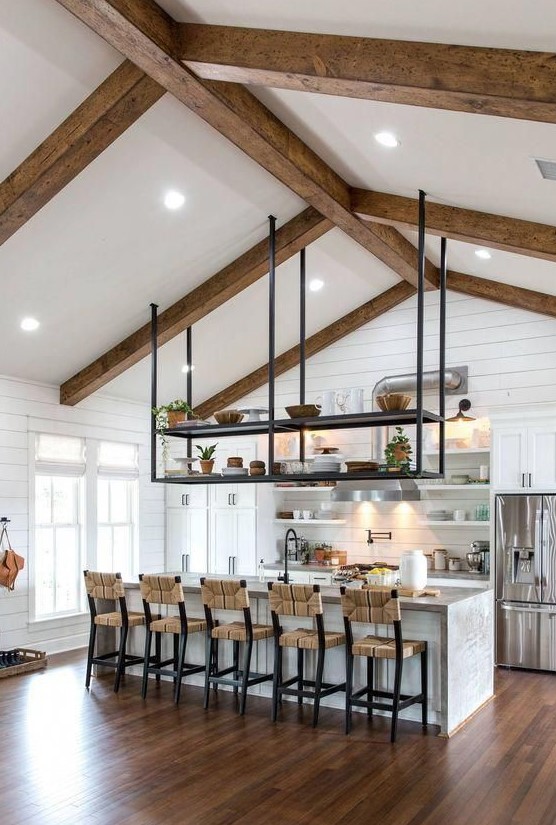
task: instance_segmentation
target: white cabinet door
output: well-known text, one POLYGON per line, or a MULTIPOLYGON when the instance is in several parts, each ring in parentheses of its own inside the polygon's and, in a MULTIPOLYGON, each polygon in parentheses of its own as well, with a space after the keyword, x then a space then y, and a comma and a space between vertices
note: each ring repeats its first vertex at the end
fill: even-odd
POLYGON ((536 490, 552 491, 556 489, 556 428, 553 424, 544 426, 532 427, 528 429, 528 445, 527 487, 536 490))
POLYGON ((223 575, 231 574, 232 570, 232 560, 236 553, 236 512, 231 508, 214 509, 212 513, 211 524, 211 573, 223 575))
POLYGON ((208 510, 200 508, 191 508, 186 511, 186 526, 187 534, 185 571, 189 573, 206 573, 208 569, 208 510))
POLYGON ((310 584, 318 584, 322 586, 331 586, 333 583, 333 573, 326 573, 314 572, 310 574, 310 584))
POLYGON ((258 561, 256 557, 256 511, 253 509, 238 510, 235 514, 236 524, 236 544, 234 556, 234 563, 233 572, 237 575, 255 575, 257 572, 258 561))
POLYGON ((256 484, 244 483, 242 484, 214 484, 212 500, 214 506, 223 508, 230 507, 254 507, 256 504, 256 484))
POLYGON ((493 434, 493 442, 491 476, 493 485, 496 490, 521 490, 527 486, 528 458, 528 431, 526 427, 518 429, 516 428, 495 430, 493 434))
POLYGON ((169 572, 178 572, 183 570, 182 565, 185 561, 185 556, 187 552, 187 530, 186 521, 187 511, 183 508, 169 508, 166 513, 166 550, 165 569, 169 572))
POLYGON ((168 508, 166 515, 166 570, 170 572, 181 572, 203 573, 207 571, 208 559, 208 513, 206 509, 196 508, 188 509, 184 507, 178 508, 168 508))
POLYGON ((208 502, 208 489, 206 485, 192 484, 188 485, 184 484, 166 484, 166 501, 167 507, 206 507, 208 502))

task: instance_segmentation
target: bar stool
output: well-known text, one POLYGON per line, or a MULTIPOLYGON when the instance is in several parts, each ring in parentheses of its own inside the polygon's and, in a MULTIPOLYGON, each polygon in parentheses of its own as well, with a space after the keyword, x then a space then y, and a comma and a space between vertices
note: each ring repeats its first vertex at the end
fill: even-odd
POLYGON ((356 589, 340 587, 341 599, 347 640, 346 709, 345 730, 347 735, 351 728, 351 708, 355 706, 367 708, 369 716, 375 708, 392 713, 390 741, 396 742, 397 723, 399 711, 413 704, 420 703, 422 707, 422 726, 427 727, 427 641, 403 641, 401 625, 401 610, 397 591, 389 588, 356 589), (420 655, 421 675, 421 693, 412 696, 401 693, 403 660, 418 654, 420 655), (393 691, 382 691, 374 688, 374 659, 385 659, 396 660, 393 691), (354 640, 351 625, 357 623, 393 625, 394 637, 371 635, 354 640), (353 669, 355 656, 367 657, 367 685, 353 692, 353 669), (376 701, 374 697, 390 701, 376 701))
POLYGON ((239 711, 242 716, 245 712, 247 693, 249 687, 272 679, 272 674, 261 674, 250 671, 253 643, 272 637, 274 629, 268 625, 253 624, 251 615, 248 592, 245 580, 221 580, 207 579, 203 577, 201 581, 201 595, 204 606, 207 626, 204 708, 208 709, 210 684, 216 689, 221 684, 232 686, 236 695, 241 688, 240 706, 239 711), (233 641, 233 665, 219 671, 218 656, 218 644, 220 640, 233 641), (213 615, 213 610, 228 610, 241 611, 243 615, 243 622, 237 621, 221 624, 213 615), (243 667, 239 667, 240 642, 244 644, 243 667))
POLYGON ((115 668, 114 692, 118 693, 121 678, 126 668, 143 662, 143 657, 128 655, 126 651, 126 647, 129 628, 144 625, 145 621, 143 614, 128 611, 122 578, 120 573, 107 573, 84 570, 85 585, 91 620, 85 686, 89 690, 93 665, 101 665, 105 667, 115 668), (97 628, 98 626, 120 628, 120 637, 118 650, 94 656, 97 628), (98 613, 96 599, 118 602, 119 610, 106 613, 98 613))
POLYGON ((272 707, 272 721, 276 722, 278 705, 283 695, 298 696, 298 704, 302 704, 304 698, 314 699, 313 716, 313 727, 317 726, 321 699, 331 694, 345 689, 345 682, 334 684, 322 681, 326 649, 346 644, 346 637, 344 633, 324 630, 324 624, 322 600, 319 585, 293 585, 268 582, 269 600, 272 617, 275 644, 272 707), (282 675, 283 647, 297 648, 297 675, 284 681, 282 675), (280 616, 312 617, 317 628, 302 628, 284 631, 280 624, 280 616), (304 655, 306 650, 317 650, 316 680, 304 679, 304 655), (297 682, 297 689, 291 686, 297 682))
POLYGON ((149 674, 155 674, 159 682, 161 676, 172 676, 174 681, 174 700, 177 705, 180 698, 182 678, 189 675, 205 671, 205 665, 190 664, 185 661, 188 634, 206 631, 205 619, 187 617, 183 590, 180 576, 148 575, 140 574, 139 579, 146 624, 145 654, 142 687, 142 699, 146 698, 149 674), (173 657, 163 660, 161 654, 161 638, 164 633, 173 634, 173 657), (162 617, 159 613, 153 618, 150 604, 178 606, 179 614, 162 617), (156 654, 152 665, 150 653, 153 634, 156 642, 156 654))

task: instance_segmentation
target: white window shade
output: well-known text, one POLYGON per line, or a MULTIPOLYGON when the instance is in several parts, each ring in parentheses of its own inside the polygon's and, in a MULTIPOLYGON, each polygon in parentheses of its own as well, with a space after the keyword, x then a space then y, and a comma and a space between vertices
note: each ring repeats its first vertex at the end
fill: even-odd
POLYGON ((98 475, 102 477, 135 478, 139 476, 138 459, 138 449, 136 445, 116 442, 100 441, 98 451, 98 475))
POLYGON ((67 475, 80 476, 85 473, 85 440, 80 438, 42 433, 36 435, 35 444, 35 466, 36 472, 51 475, 67 475))

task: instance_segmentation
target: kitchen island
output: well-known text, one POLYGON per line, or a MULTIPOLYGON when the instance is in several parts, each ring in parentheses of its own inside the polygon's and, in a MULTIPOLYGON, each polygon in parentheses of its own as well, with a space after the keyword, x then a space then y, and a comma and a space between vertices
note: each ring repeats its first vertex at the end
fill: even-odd
MULTIPOLYGON (((444 587, 439 595, 414 598, 401 597, 403 638, 427 640, 429 649, 429 723, 439 725, 440 735, 450 736, 493 695, 493 590, 472 588, 444 587)), ((271 624, 266 583, 247 577, 253 622, 271 624)), ((339 587, 321 587, 325 613, 325 625, 327 630, 343 630, 339 587)), ((204 616, 200 595, 199 576, 181 573, 188 616, 204 616)), ((341 647, 328 650, 325 679, 340 682, 345 679, 345 650, 341 647)), ((273 671, 273 640, 254 645, 252 669, 260 673, 273 671)), ((403 691, 407 693, 419 692, 419 661, 414 657, 404 661, 403 691)), ((187 661, 201 663, 204 659, 204 634, 193 634, 188 641, 187 661)), ((382 660, 377 663, 378 688, 393 684, 393 661, 382 660)), ((130 610, 142 610, 138 583, 129 581, 125 586, 130 610)), ((143 631, 137 630, 128 644, 128 653, 142 653, 143 631)), ((343 693, 325 698, 321 704, 341 708, 345 705, 343 693)), ((420 720, 420 708, 414 705, 400 713, 400 718, 420 720)), ((308 620, 282 616, 281 622, 285 628, 300 627, 308 620)), ((231 645, 221 644, 221 664, 231 664, 231 645)), ((250 690, 254 693, 269 697, 271 693, 270 683, 264 683, 250 690)), ((372 625, 359 625, 361 635, 384 631, 384 627, 372 625)), ((291 666, 293 673, 295 651, 288 651, 291 659, 285 656, 284 665, 286 673, 291 666)), ((221 617, 226 621, 243 619, 241 614, 228 611, 221 617)), ((187 678, 186 683, 203 684, 203 674, 187 678)), ((363 672, 355 670, 355 684, 363 682, 363 672)), ((313 664, 310 654, 307 658, 307 670, 311 672, 313 664)))

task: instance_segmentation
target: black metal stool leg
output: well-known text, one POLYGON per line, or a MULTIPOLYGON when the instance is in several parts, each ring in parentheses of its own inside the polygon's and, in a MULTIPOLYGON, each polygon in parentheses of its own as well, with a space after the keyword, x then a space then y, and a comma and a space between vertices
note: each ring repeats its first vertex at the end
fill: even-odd
POLYGON ((179 664, 179 652, 180 634, 173 634, 173 668, 175 672, 176 670, 176 675, 173 680, 174 685, 174 689, 175 689, 179 664))
MULTIPOLYGON (((297 666, 298 688, 301 692, 303 690, 304 670, 304 649, 298 647, 297 654, 297 666)), ((298 705, 303 705, 303 698, 300 694, 297 699, 298 705)))
POLYGON ((94 654, 97 627, 92 620, 91 622, 90 635, 89 641, 87 666, 85 687, 89 689, 90 685, 92 669, 92 661, 94 654))
MULTIPOLYGON (((159 667, 162 660, 162 656, 161 652, 162 648, 162 633, 155 633, 155 653, 157 666, 159 667)), ((157 672, 156 677, 156 681, 159 682, 161 681, 161 674, 157 672)))
POLYGON ((347 652, 346 659, 346 680, 345 703, 345 731, 346 735, 350 733, 351 727, 351 718, 352 714, 351 709, 351 704, 353 684, 353 678, 354 656, 347 652))
POLYGON ((421 658, 421 691, 423 695, 422 708, 422 723, 423 727, 427 727, 428 721, 428 682, 427 649, 425 646, 425 650, 421 652, 420 656, 421 658))
MULTIPOLYGON (((374 661, 373 657, 368 656, 367 659, 367 701, 371 703, 373 699, 374 679, 374 661)), ((373 708, 370 706, 367 710, 367 715, 372 717, 373 713, 373 708)))
POLYGON ((271 718, 272 722, 276 722, 277 719, 279 688, 281 681, 280 675, 281 667, 282 649, 277 641, 275 639, 274 658, 273 680, 272 687, 272 705, 271 718))
POLYGON ((313 727, 316 727, 318 723, 320 704, 320 699, 322 684, 324 664, 325 648, 319 648, 318 653, 316 674, 315 683, 314 708, 313 709, 313 727))
POLYGON ((396 740, 397 727, 401 686, 402 672, 403 660, 401 661, 396 661, 396 667, 394 683, 392 716, 391 733, 391 741, 393 744, 396 740))
POLYGON ((251 659, 253 643, 253 639, 248 639, 245 645, 242 680, 240 706, 240 715, 244 715, 246 703, 248 686, 247 685, 249 677, 251 659))
POLYGON ((209 702, 210 676, 213 672, 217 672, 214 660, 213 651, 213 640, 207 631, 206 644, 205 669, 204 702, 203 706, 205 710, 208 708, 209 702))
POLYGON ((116 694, 119 690, 121 678, 125 671, 125 658, 128 630, 128 626, 122 626, 120 629, 120 642, 117 663, 114 686, 114 691, 116 694))
POLYGON ((188 634, 184 633, 179 635, 175 634, 175 639, 179 639, 179 648, 176 671, 177 671, 175 686, 175 703, 178 704, 180 698, 184 665, 188 634))
POLYGON ((152 633, 149 627, 146 628, 145 648, 144 667, 143 671, 142 688, 142 698, 145 699, 147 694, 148 674, 148 670, 150 658, 150 651, 151 647, 152 633))
MULTIPOLYGON (((233 665, 234 669, 233 673, 233 677, 235 680, 239 680, 239 651, 240 645, 239 641, 233 640, 233 665)), ((238 693, 238 684, 234 684, 233 688, 234 695, 238 693)))

